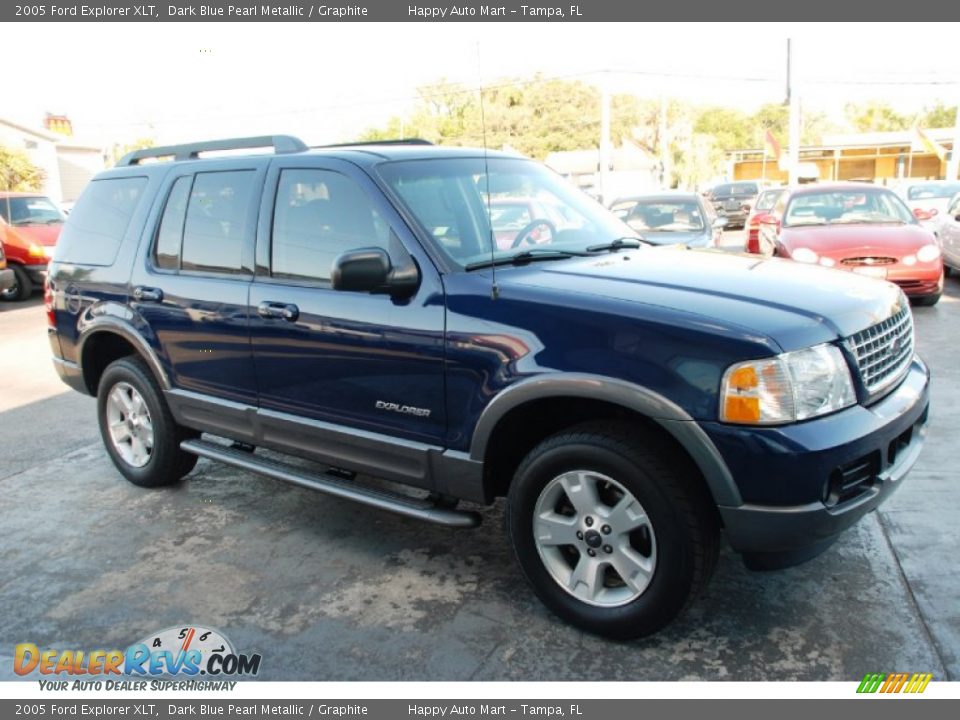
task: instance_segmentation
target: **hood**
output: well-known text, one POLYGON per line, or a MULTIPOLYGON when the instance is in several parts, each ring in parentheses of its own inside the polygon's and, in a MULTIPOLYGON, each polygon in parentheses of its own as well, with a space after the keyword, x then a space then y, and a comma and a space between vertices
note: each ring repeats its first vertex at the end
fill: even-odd
POLYGON ((31 243, 35 243, 42 246, 54 246, 58 240, 63 224, 57 223, 55 224, 29 225, 8 225, 4 228, 8 243, 12 238, 19 239, 21 243, 27 246, 31 243))
POLYGON ((695 244, 704 245, 710 240, 712 233, 708 230, 704 230, 684 232, 652 232, 648 230, 646 231, 641 231, 641 235, 645 241, 649 242, 656 245, 688 245, 695 244))
POLYGON ((517 284, 594 297, 597 302, 613 301, 668 308, 702 317, 715 327, 727 327, 771 339, 784 350, 793 350, 846 337, 889 317, 898 311, 903 293, 892 284, 839 271, 782 260, 708 250, 661 247, 546 263, 536 263, 497 274, 501 285, 517 284))
POLYGON ((852 224, 850 225, 829 225, 798 227, 786 227, 781 230, 781 243, 791 251, 801 247, 809 248, 819 255, 827 255, 838 258, 853 255, 872 254, 878 252, 888 253, 896 257, 914 252, 923 246, 935 242, 930 232, 919 225, 905 224, 852 224))

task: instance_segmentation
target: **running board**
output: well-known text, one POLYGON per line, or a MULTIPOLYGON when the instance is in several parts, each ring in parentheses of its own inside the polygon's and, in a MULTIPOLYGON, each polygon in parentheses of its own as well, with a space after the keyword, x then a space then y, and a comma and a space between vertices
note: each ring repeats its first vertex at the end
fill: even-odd
POLYGON ((313 474, 287 464, 260 457, 254 454, 203 440, 185 440, 180 443, 181 449, 192 454, 330 495, 420 520, 450 527, 471 528, 479 525, 482 517, 476 512, 441 507, 428 501, 380 490, 355 485, 330 474, 313 474))

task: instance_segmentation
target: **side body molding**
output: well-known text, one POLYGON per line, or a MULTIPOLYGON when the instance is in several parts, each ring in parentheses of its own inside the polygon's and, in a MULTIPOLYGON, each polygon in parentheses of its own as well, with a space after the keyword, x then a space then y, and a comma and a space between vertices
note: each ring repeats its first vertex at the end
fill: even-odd
POLYGON ((474 431, 470 449, 470 460, 484 462, 489 441, 498 422, 512 410, 532 401, 562 396, 605 401, 639 413, 659 424, 686 450, 702 473, 717 504, 736 507, 743 503, 738 489, 727 466, 715 445, 695 421, 680 407, 661 395, 641 386, 605 376, 581 373, 544 373, 512 384, 495 396, 483 411, 474 431))

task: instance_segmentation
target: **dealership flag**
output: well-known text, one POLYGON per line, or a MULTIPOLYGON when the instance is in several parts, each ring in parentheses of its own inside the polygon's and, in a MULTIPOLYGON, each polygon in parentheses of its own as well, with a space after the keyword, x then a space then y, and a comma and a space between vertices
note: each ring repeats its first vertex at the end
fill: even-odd
POLYGON ((781 146, 775 137, 769 129, 767 129, 765 134, 764 149, 764 154, 772 157, 777 160, 781 159, 782 151, 781 146))
POLYGON ((911 149, 916 151, 934 154, 942 161, 946 160, 947 151, 943 146, 933 140, 918 126, 914 126, 914 137, 911 143, 911 149))

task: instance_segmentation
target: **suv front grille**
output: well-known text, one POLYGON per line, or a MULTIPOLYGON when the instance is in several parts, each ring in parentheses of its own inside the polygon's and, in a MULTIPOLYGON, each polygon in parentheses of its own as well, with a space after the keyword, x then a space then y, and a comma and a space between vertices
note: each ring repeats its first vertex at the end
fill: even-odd
POLYGON ((891 317, 847 338, 847 346, 856 359, 861 378, 869 394, 874 396, 893 384, 905 374, 914 355, 914 339, 912 315, 907 300, 903 298, 901 311, 891 317))

